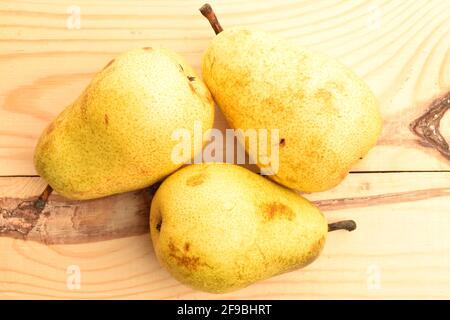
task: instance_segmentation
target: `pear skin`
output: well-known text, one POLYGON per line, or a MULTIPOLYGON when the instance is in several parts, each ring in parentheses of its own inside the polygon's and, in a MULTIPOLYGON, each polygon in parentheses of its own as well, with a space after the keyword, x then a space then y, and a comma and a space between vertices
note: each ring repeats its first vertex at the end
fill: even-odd
MULTIPOLYGON (((45 130, 39 140, 35 150, 34 161, 37 172, 59 193, 68 198, 75 199, 90 199, 147 187, 179 168, 182 164, 172 161, 171 154, 175 145, 180 142, 172 139, 173 132, 181 127, 187 129, 193 138, 194 124, 197 120, 205 131, 212 127, 214 115, 214 103, 208 90, 189 65, 180 57, 171 51, 161 48, 144 48, 129 51, 120 55, 99 72, 78 99, 64 110, 45 130)), ((181 162, 187 161, 194 156, 192 149, 190 154, 182 156, 181 162)))
MULTIPOLYGON (((347 174, 352 166, 363 157, 375 144, 381 132, 382 121, 377 100, 367 84, 351 70, 331 57, 283 39, 269 33, 242 27, 230 28, 223 31, 209 8, 207 12, 201 11, 210 21, 216 32, 220 32, 211 42, 204 54, 202 65, 203 78, 218 105, 232 127, 242 129, 279 129, 280 140, 269 142, 279 144, 279 170, 271 178, 281 184, 300 191, 311 192, 327 190, 337 185, 347 174)), ((252 154, 247 145, 247 150, 257 162, 259 166, 263 166, 257 154, 252 154)))
POLYGON ((156 255, 161 264, 180 282, 200 290, 216 293, 228 292, 245 287, 254 282, 306 266, 318 256, 324 246, 328 230, 326 218, 314 205, 294 192, 248 170, 236 165, 211 163, 190 165, 177 171, 165 180, 156 193, 151 204, 150 225, 151 237, 156 255))

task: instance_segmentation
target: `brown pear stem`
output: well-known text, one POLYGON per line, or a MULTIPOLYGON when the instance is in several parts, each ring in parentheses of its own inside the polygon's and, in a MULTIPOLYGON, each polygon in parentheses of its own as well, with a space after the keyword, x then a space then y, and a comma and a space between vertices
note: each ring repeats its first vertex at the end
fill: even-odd
POLYGON ((43 210, 47 202, 49 197, 51 194, 53 190, 53 188, 49 185, 47 185, 43 192, 41 194, 35 202, 34 204, 35 208, 41 211, 43 210))
POLYGON ((357 226, 355 221, 351 220, 343 220, 345 221, 341 221, 333 223, 328 224, 328 232, 344 229, 344 230, 351 231, 355 230, 357 226))
POLYGON ((211 6, 207 3, 206 3, 199 9, 203 16, 207 18, 216 35, 223 31, 223 29, 220 24, 211 6))

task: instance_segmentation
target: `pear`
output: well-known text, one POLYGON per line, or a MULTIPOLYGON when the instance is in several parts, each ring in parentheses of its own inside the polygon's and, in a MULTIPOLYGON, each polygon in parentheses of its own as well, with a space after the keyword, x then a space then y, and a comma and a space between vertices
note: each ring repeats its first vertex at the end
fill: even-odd
MULTIPOLYGON (((338 184, 347 174, 354 164, 360 160, 376 143, 382 127, 382 121, 377 100, 367 84, 347 67, 327 55, 304 47, 266 32, 240 27, 231 28, 223 31, 210 6, 205 4, 200 10, 208 19, 218 35, 212 41, 204 53, 202 64, 203 78, 218 105, 232 127, 245 130, 263 128, 268 130, 279 129, 279 141, 271 141, 271 145, 278 145, 279 153, 278 170, 270 177, 281 184, 300 191, 311 192, 327 190, 338 184)), ((260 167, 264 166, 260 157, 265 154, 253 154, 246 143, 247 150, 260 167)))
POLYGON ((35 150, 34 161, 37 172, 59 193, 68 198, 75 199, 90 199, 147 187, 179 168, 182 163, 194 156, 193 152, 180 156, 179 161, 173 161, 171 155, 173 148, 178 142, 171 139, 173 131, 182 128, 188 129, 192 136, 196 120, 204 131, 212 127, 214 112, 214 103, 208 90, 189 65, 180 57, 167 49, 159 48, 143 48, 129 51, 120 55, 99 72, 77 100, 63 111, 45 130, 39 140, 35 150))
POLYGON ((153 245, 157 258, 164 267, 179 281, 194 288, 208 292, 221 293, 236 290, 262 279, 303 267, 312 262, 319 254, 324 246, 328 230, 345 229, 352 230, 356 227, 354 221, 344 221, 327 226, 327 221, 317 207, 294 192, 242 167, 231 164, 210 163, 191 165, 181 169, 166 179, 158 189, 152 201, 150 217, 150 228, 153 245))

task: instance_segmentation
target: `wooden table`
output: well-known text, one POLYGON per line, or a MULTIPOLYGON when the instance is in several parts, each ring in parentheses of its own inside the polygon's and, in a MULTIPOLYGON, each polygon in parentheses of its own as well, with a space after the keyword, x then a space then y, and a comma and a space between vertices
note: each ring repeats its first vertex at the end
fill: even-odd
MULTIPOLYGON (((427 113, 433 102, 450 92, 450 1, 403 1, 210 1, 224 26, 249 25, 270 31, 324 51, 348 65, 364 78, 379 98, 385 125, 377 146, 356 166, 342 184, 330 191, 305 195, 323 209, 330 221, 350 218, 357 221, 358 229, 351 233, 333 232, 321 257, 305 269, 278 276, 230 294, 212 295, 193 290, 178 283, 155 260, 147 229, 149 192, 139 191, 86 202, 69 201, 54 193, 42 213, 25 221, 20 208, 43 191, 46 183, 36 175, 32 162, 33 149, 40 132, 62 109, 77 97, 95 73, 117 54, 128 49, 161 44, 180 53, 199 71, 201 53, 214 35, 208 23, 199 13, 200 1, 83 1, 29 1, 0 1, 0 298, 392 298, 450 298, 450 156, 444 144, 434 146, 421 137, 433 124, 427 117, 434 112, 440 120, 441 137, 450 141, 450 112, 445 113, 449 105, 427 113), (33 228, 24 236, 4 231, 6 213, 17 212, 17 221, 30 222, 33 228), (417 119, 416 134, 411 125, 417 119)), ((218 113, 216 127, 226 128, 223 117, 218 113)))

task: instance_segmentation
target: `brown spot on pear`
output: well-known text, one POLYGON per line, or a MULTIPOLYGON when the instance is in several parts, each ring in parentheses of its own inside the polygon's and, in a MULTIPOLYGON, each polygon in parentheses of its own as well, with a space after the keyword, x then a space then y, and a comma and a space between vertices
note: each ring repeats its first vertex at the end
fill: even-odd
POLYGON ((190 177, 186 180, 186 185, 193 187, 197 186, 203 183, 206 177, 204 173, 201 173, 194 175, 190 177))
POLYGON ((188 254, 183 252, 179 249, 171 242, 169 244, 170 257, 172 257, 178 265, 192 271, 196 271, 199 266, 203 265, 201 262, 199 257, 195 256, 188 256, 188 254))
POLYGON ((262 206, 263 216, 269 221, 273 219, 279 218, 291 220, 293 219, 295 215, 292 209, 284 204, 280 202, 271 202, 269 203, 264 203, 262 206))

